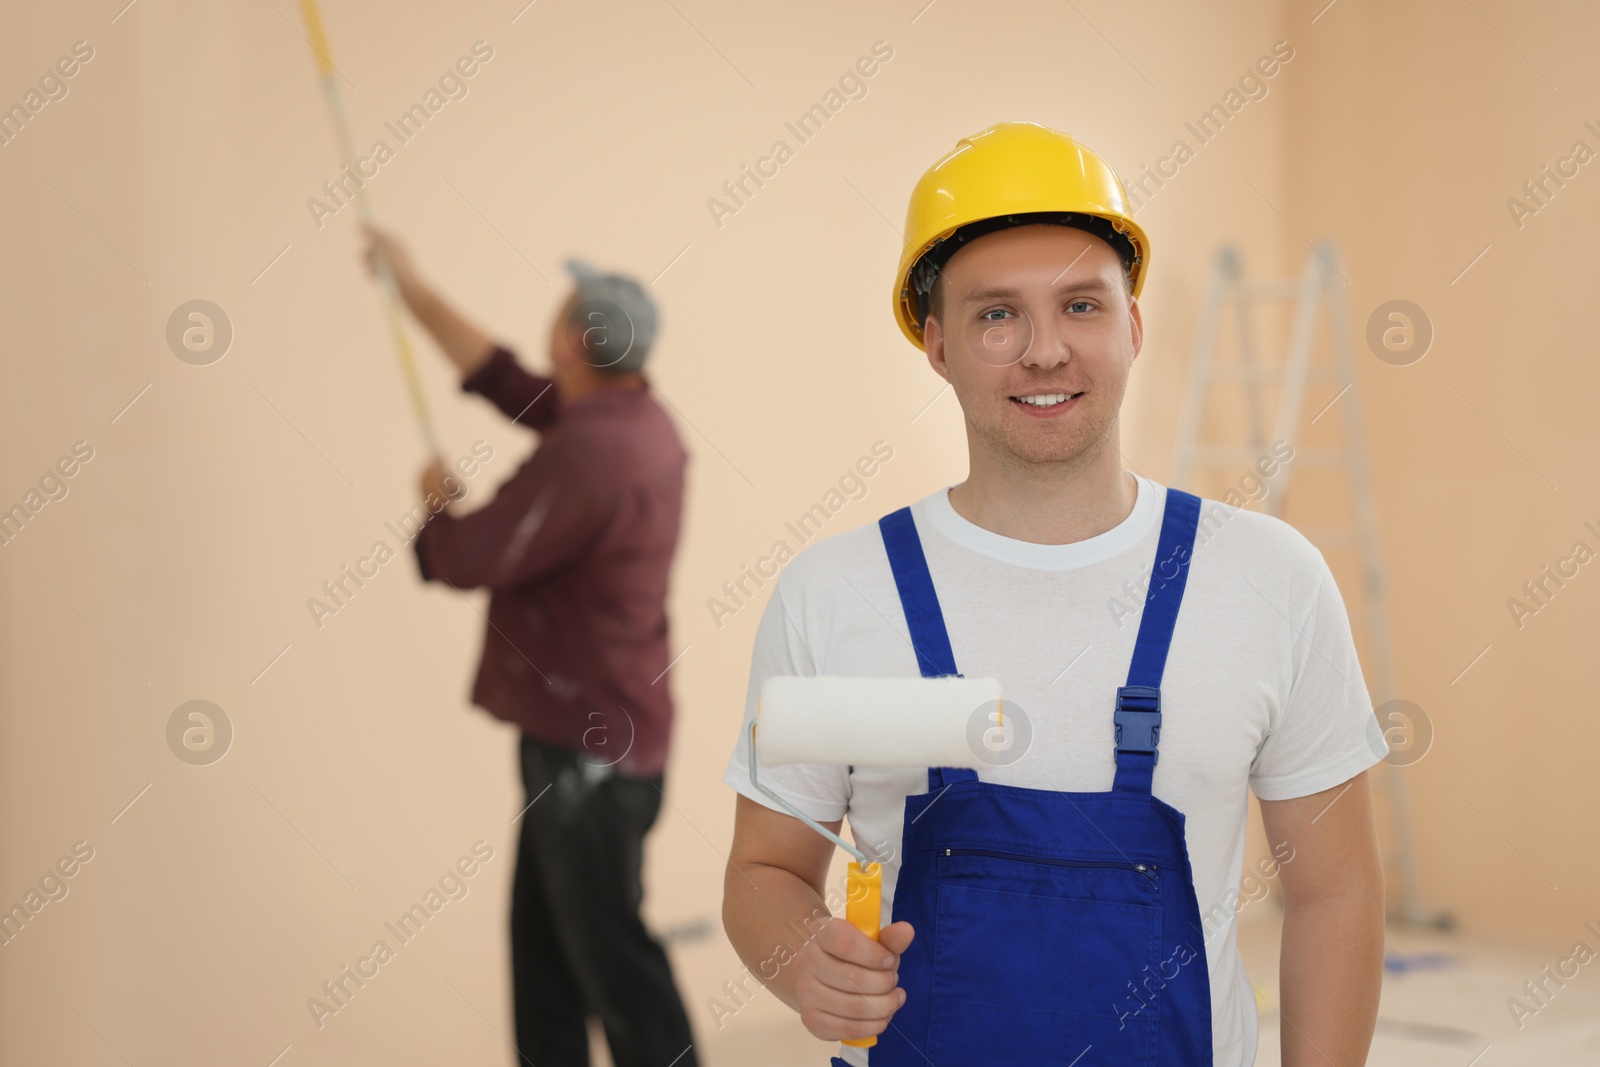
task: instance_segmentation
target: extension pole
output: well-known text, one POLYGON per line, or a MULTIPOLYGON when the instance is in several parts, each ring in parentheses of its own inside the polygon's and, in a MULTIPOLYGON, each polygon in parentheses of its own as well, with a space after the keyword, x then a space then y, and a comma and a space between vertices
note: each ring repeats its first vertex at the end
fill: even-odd
MULTIPOLYGON (((416 363, 400 310, 401 303, 398 284, 386 259, 381 254, 378 258, 378 271, 385 295, 386 313, 397 354, 404 373, 413 407, 425 445, 431 454, 438 456, 440 452, 416 367, 416 363)), ((316 0, 301 0, 308 36, 316 58, 326 101, 346 167, 360 179, 356 167, 357 157, 337 81, 338 75, 333 63, 316 0)), ((373 222, 371 208, 363 186, 358 185, 354 198, 361 220, 369 225, 373 222)))

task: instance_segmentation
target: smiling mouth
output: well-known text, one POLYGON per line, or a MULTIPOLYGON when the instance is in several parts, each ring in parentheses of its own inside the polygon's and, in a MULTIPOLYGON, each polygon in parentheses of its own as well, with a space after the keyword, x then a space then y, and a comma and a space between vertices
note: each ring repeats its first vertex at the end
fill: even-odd
POLYGON ((1010 397, 1011 402, 1025 405, 1042 410, 1048 410, 1060 406, 1068 401, 1083 396, 1083 391, 1072 393, 1060 391, 1052 393, 1047 393, 1010 397))

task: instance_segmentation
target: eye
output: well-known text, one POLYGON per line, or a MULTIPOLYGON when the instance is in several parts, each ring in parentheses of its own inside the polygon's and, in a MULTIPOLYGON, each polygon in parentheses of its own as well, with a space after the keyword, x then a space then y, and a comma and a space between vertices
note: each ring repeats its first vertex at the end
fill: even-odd
POLYGON ((1076 300, 1067 305, 1068 312, 1075 308, 1081 308, 1085 311, 1092 310, 1094 306, 1090 301, 1084 300, 1076 300))
POLYGON ((1011 312, 1003 308, 992 308, 980 313, 979 318, 986 321, 1000 321, 1001 317, 1010 316, 1011 312))

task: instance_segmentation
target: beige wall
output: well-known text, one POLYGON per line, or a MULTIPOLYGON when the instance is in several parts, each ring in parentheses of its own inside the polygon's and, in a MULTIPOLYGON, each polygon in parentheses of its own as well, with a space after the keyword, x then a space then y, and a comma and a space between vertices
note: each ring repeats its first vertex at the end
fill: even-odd
MULTIPOLYGON (((1395 625, 1400 693, 1426 708, 1438 731, 1434 751, 1409 770, 1427 896, 1478 930, 1571 942, 1600 884, 1587 827, 1597 735, 1589 695, 1597 595, 1587 569, 1518 632, 1504 601, 1599 522, 1591 413, 1593 302, 1583 298, 1598 204, 1587 169, 1519 231, 1503 201, 1585 133, 1589 15, 1562 8, 1534 21, 1470 7, 1334 5, 1233 2, 1210 12, 1032 4, 830 5, 759 13, 744 5, 533 5, 396 5, 327 0, 325 16, 359 143, 368 143, 480 38, 495 56, 371 184, 372 201, 444 290, 535 364, 570 253, 654 279, 665 323, 652 374, 692 452, 689 509, 671 597, 679 725, 665 813, 652 840, 648 915, 659 928, 716 919, 733 796, 717 779, 736 730, 760 600, 716 626, 706 604, 880 438, 895 456, 833 521, 844 530, 965 475, 959 409, 936 378, 896 331, 886 306, 905 198, 918 173, 960 135, 1014 117, 1071 130, 1128 174, 1155 160, 1278 39, 1296 58, 1140 212, 1156 246, 1143 305, 1149 334, 1126 408, 1123 449, 1131 465, 1162 479, 1206 269, 1219 242, 1236 241, 1256 272, 1298 271, 1307 234, 1342 243, 1358 340, 1370 309, 1396 296, 1423 304, 1439 333, 1426 360, 1394 369, 1358 351, 1395 625), (705 203, 881 39, 895 56, 744 208, 717 227, 705 203)), ((95 55, 0 157, 7 386, 0 394, 0 502, 9 507, 80 439, 95 456, 0 555, 4 691, 0 901, 10 904, 80 840, 95 852, 0 957, 0 1058, 89 1062, 206 1061, 356 1063, 509 1056, 504 930, 518 793, 512 733, 466 703, 482 605, 421 584, 404 554, 319 630, 304 604, 406 509, 422 457, 373 289, 359 268, 353 208, 315 227, 304 203, 335 170, 335 150, 294 4, 137 4, 120 15, 113 4, 29 9, 0 36, 0 103, 14 99, 80 39, 95 55), (470 889, 319 1032, 304 1003, 480 838, 496 850, 470 889), (169 313, 195 297, 220 304, 236 330, 227 357, 205 368, 179 362, 163 339, 169 313), (166 748, 172 709, 196 697, 220 704, 237 732, 225 760, 192 768, 166 748)), ((425 383, 448 452, 493 443, 479 493, 506 476, 534 442, 458 392, 430 347, 421 350, 425 383)), ((724 1049, 775 1004, 767 997, 717 1033, 705 1004, 740 967, 719 933, 676 954, 695 1026, 724 1049)), ((1348 596, 1357 572, 1336 560, 1348 596)))
POLYGON ((1600 386, 1591 339, 1600 320, 1590 289, 1600 199, 1588 164, 1519 228, 1507 201, 1582 142, 1600 152, 1593 69, 1578 44, 1596 30, 1596 14, 1577 5, 1553 5, 1534 18, 1515 7, 1339 4, 1317 23, 1284 152, 1291 161, 1292 202, 1303 230, 1338 234, 1347 248, 1358 331, 1368 309, 1395 297, 1425 307, 1437 330, 1432 353, 1410 368, 1363 360, 1361 379, 1391 580, 1401 693, 1430 712, 1437 736, 1432 753, 1408 771, 1414 794, 1425 895, 1482 930, 1533 935, 1568 950, 1600 901, 1600 865, 1586 821, 1595 801, 1593 764, 1600 728, 1593 715, 1594 648, 1600 588, 1586 567, 1519 628, 1506 602, 1581 541, 1600 550, 1600 491, 1592 397, 1600 386))

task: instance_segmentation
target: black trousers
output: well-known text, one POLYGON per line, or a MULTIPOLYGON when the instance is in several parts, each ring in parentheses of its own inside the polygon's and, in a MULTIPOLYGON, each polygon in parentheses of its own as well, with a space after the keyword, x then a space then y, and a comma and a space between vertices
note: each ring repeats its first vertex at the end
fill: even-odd
POLYGON ((587 1019, 599 1017, 616 1067, 697 1067, 689 1023, 662 946, 645 927, 640 916, 642 843, 660 811, 662 777, 643 781, 612 775, 599 779, 585 754, 549 746, 524 735, 521 741, 521 766, 528 806, 522 815, 511 907, 513 988, 520 1061, 540 1067, 589 1067, 587 1019))

